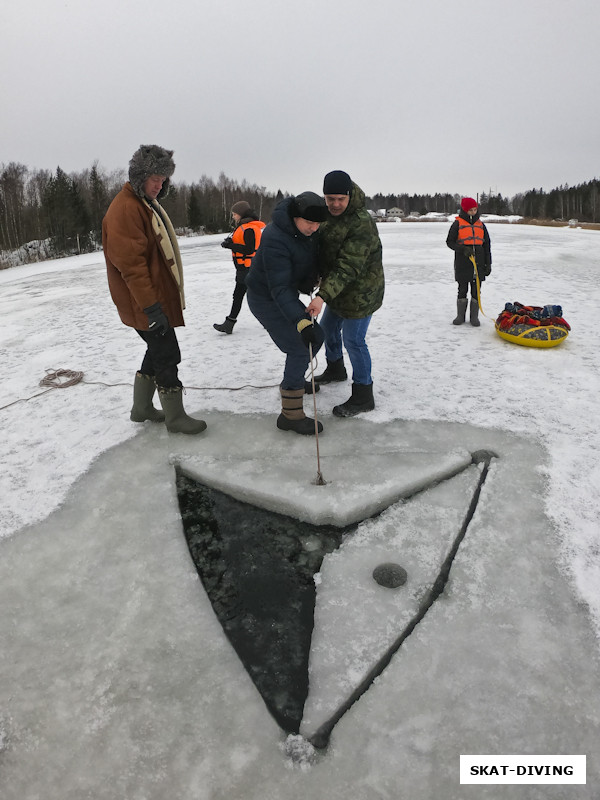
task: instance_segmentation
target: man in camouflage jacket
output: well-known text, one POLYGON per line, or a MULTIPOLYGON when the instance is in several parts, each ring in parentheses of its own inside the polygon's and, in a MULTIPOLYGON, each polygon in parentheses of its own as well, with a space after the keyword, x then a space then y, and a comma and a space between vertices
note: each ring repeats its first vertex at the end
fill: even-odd
POLYGON ((332 409, 336 416, 346 417, 374 409, 373 388, 370 353, 366 343, 366 335, 373 313, 381 307, 384 294, 384 278, 381 243, 375 222, 366 209, 364 193, 346 172, 336 170, 325 175, 323 190, 329 213, 319 232, 319 260, 321 279, 317 295, 306 310, 316 316, 326 306, 321 323, 325 336, 327 369, 314 379, 320 384, 347 380, 343 357, 342 344, 346 349, 352 365, 352 394, 348 401, 332 409))

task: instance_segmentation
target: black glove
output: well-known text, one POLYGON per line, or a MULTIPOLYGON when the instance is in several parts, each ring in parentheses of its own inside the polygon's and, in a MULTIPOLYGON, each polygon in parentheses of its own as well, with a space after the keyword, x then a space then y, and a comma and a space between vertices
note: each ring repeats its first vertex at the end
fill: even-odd
POLYGON ((221 247, 232 250, 234 249, 234 245, 233 241, 231 237, 227 237, 221 244, 221 247))
POLYGON ((143 309, 148 318, 149 324, 149 331, 162 336, 170 329, 169 321, 164 313, 160 301, 151 306, 143 309))
POLYGON ((465 245, 462 248, 463 255, 468 259, 475 256, 473 248, 465 245))
POLYGON ((322 328, 317 321, 311 322, 305 319, 300 321, 298 324, 298 328, 303 342, 308 349, 310 343, 313 348, 313 352, 316 352, 322 345, 324 341, 324 336, 322 328))
POLYGON ((483 272, 484 276, 488 277, 491 273, 492 269, 491 265, 484 265, 483 270, 483 272))

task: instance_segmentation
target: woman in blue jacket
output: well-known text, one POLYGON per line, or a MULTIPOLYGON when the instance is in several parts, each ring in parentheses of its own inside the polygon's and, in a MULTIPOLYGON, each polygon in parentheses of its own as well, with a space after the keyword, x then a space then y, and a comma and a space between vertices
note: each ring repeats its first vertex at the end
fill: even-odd
MULTIPOLYGON (((259 248, 253 259, 246 281, 248 307, 267 331, 276 345, 286 356, 283 379, 280 385, 282 410, 277 420, 277 428, 307 435, 315 433, 315 421, 305 416, 303 409, 303 398, 306 388, 305 374, 310 362, 309 345, 315 355, 323 343, 323 333, 318 323, 306 312, 306 308, 298 295, 311 293, 318 282, 317 242, 315 237, 321 222, 326 219, 327 209, 324 199, 312 192, 304 192, 300 195, 282 200, 273 212, 272 221, 264 230, 259 248)), ((322 425, 318 422, 318 430, 322 431, 322 425)))

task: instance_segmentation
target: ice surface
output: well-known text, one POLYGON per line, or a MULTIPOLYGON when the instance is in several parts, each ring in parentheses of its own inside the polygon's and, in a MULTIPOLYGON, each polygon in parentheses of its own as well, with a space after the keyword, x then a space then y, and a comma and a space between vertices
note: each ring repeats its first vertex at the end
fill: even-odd
POLYGON ((347 537, 339 550, 325 557, 318 580, 315 622, 309 670, 310 690, 305 706, 301 732, 309 739, 340 708, 387 650, 415 618, 432 588, 464 522, 480 478, 480 468, 472 466, 460 474, 402 503, 396 503, 377 519, 362 524, 354 535, 347 537), (373 578, 373 569, 388 562, 400 564, 409 575, 406 584, 393 590, 378 585, 373 578))
MULTIPOLYGON (((377 681, 337 724, 329 748, 309 771, 289 772, 283 748, 285 740, 219 627, 187 551, 177 506, 173 460, 196 449, 217 461, 222 457, 219 431, 230 430, 231 415, 210 412, 207 438, 172 437, 160 426, 149 425, 132 440, 109 450, 73 487, 64 505, 44 521, 3 542, 0 569, 1 620, 0 703, 5 748, 1 755, 6 799, 38 796, 50 783, 57 797, 75 800, 90 791, 96 798, 275 797, 299 798, 324 791, 336 799, 355 786, 355 796, 368 799, 372 788, 401 783, 415 793, 426 778, 433 798, 456 771, 458 751, 483 749, 546 752, 589 752, 600 731, 600 681, 590 625, 555 567, 547 521, 540 507, 544 453, 531 440, 462 425, 396 422, 382 423, 383 433, 419 451, 434 440, 439 451, 492 449, 497 453, 482 500, 452 569, 449 586, 377 681), (528 457, 528 470, 516 487, 510 478, 528 457)), ((269 416, 240 417, 252 440, 260 440, 277 461, 284 485, 296 471, 296 459, 283 460, 290 437, 280 436, 269 416)), ((424 513, 457 522, 469 492, 459 477, 422 497, 424 513)), ((329 628, 331 650, 350 646, 360 655, 379 645, 367 624, 369 607, 356 616, 356 627, 329 628)), ((386 560, 399 534, 393 520, 414 502, 409 500, 365 524, 363 533, 386 560)), ((349 566, 343 601, 358 607, 373 589, 372 577, 349 566)), ((356 419, 344 434, 356 445, 369 439, 373 423, 356 419)), ((385 601, 381 607, 383 637, 390 637, 396 624, 385 601)), ((360 549, 360 540, 348 543, 348 553, 360 549)), ((421 560, 436 559, 424 545, 421 560)), ((324 571, 319 590, 325 591, 328 578, 324 571)), ((599 780, 592 762, 588 779, 599 780)), ((369 547, 362 554, 371 567, 369 547)), ((303 439, 307 454, 314 443, 303 439)))
POLYGON ((403 436, 400 424, 393 433, 379 426, 369 426, 369 453, 357 451, 355 437, 345 435, 348 429, 346 421, 335 419, 328 420, 327 432, 319 437, 320 466, 326 485, 316 485, 317 457, 314 439, 287 435, 284 449, 276 445, 283 439, 273 425, 263 432, 259 449, 253 436, 248 436, 248 421, 240 415, 232 415, 220 435, 217 454, 210 447, 174 453, 173 459, 185 473, 211 487, 227 493, 237 499, 317 525, 331 524, 343 527, 379 513, 392 503, 438 481, 448 478, 472 462, 472 455, 460 446, 450 453, 437 450, 434 444, 423 444, 416 450, 403 436))
MULTIPOLYGON (((311 487, 316 469, 314 443, 276 431, 282 359, 267 336, 244 308, 234 336, 224 337, 211 330, 230 304, 234 272, 216 237, 183 241, 188 307, 180 335, 187 408, 209 421, 207 435, 183 443, 159 426, 130 424, 131 383, 141 357, 140 341, 120 324, 107 292, 101 254, 0 271, 0 353, 4 367, 0 398, 2 440, 0 498, 0 794, 3 800, 116 800, 235 800, 327 798, 457 800, 473 796, 457 784, 460 753, 588 753, 588 784, 577 789, 577 798, 597 800, 600 783, 596 754, 600 731, 598 641, 593 632, 600 629, 600 480, 597 399, 600 389, 600 352, 593 314, 600 305, 600 285, 596 280, 600 232, 523 226, 490 226, 495 267, 484 287, 482 328, 452 327, 455 287, 444 224, 381 225, 386 271, 386 299, 370 329, 377 408, 363 419, 334 421, 330 408, 347 398, 347 384, 325 386, 317 396, 323 434, 324 476, 333 486, 311 487), (280 507, 318 504, 306 491, 335 491, 335 453, 350 453, 367 464, 368 500, 385 475, 373 474, 371 454, 381 454, 386 436, 401 442, 403 451, 455 456, 486 448, 498 452, 444 592, 371 687, 336 724, 327 751, 314 754, 298 740, 285 748, 285 739, 226 640, 198 580, 182 534, 174 487, 174 464, 178 459, 218 464, 261 486, 270 459, 287 490, 280 507), (544 352, 516 347, 497 338, 491 321, 508 300, 538 304, 561 303, 574 330, 564 344, 544 352), (84 370, 84 383, 42 394, 38 383, 48 369, 84 370), (239 420, 240 465, 231 457, 230 420, 239 420)), ((502 796, 514 800, 565 800, 564 787, 503 787, 502 796)), ((364 525, 378 545, 399 532, 385 528, 385 519, 409 511, 410 501, 364 525)), ((356 608, 375 586, 370 579, 344 598, 356 608)), ((498 789, 480 787, 476 796, 496 800, 498 789)), ((365 633, 357 613, 356 640, 365 633)), ((317 590, 326 593, 325 570, 317 590)))

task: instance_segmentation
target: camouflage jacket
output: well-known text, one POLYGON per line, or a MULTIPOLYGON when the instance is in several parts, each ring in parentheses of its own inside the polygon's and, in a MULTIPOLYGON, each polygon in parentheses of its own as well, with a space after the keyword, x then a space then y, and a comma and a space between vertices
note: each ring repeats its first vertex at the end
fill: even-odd
POLYGON ((329 216, 319 229, 319 262, 321 278, 318 293, 332 310, 341 317, 358 319, 371 315, 382 305, 384 293, 384 278, 381 241, 374 221, 366 209, 364 192, 354 183, 351 198, 346 211, 339 217, 329 216))

